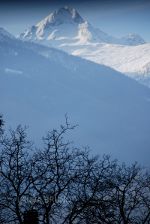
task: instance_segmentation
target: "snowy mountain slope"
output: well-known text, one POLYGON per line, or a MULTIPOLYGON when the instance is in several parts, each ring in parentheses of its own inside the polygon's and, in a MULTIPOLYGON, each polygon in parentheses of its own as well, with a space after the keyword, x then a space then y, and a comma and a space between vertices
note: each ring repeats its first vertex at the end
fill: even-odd
POLYGON ((108 43, 116 43, 128 45, 137 45, 145 43, 145 41, 139 36, 135 34, 130 34, 122 38, 119 38, 113 37, 104 32, 99 29, 94 28, 90 23, 84 20, 74 8, 67 7, 63 7, 55 11, 35 25, 31 27, 19 36, 23 39, 34 41, 38 41, 44 44, 51 46, 55 46, 60 47, 61 44, 66 43, 85 43, 85 44, 90 42, 99 43, 103 42, 108 43))
POLYGON ((150 90, 137 82, 105 66, 101 66, 97 64, 72 56, 54 49, 14 39, 9 41, 0 41, 0 81, 1 85, 0 92, 1 111, 9 125, 15 125, 19 123, 29 125, 30 134, 34 137, 35 141, 39 142, 39 138, 50 128, 53 128, 62 123, 65 112, 69 115, 71 122, 80 124, 78 129, 72 134, 71 138, 75 140, 75 143, 82 146, 89 145, 95 153, 111 153, 113 156, 125 161, 132 161, 137 160, 145 164, 149 163, 150 151, 149 153, 150 141, 149 135, 150 131, 150 90), (47 57, 39 54, 39 52, 47 53, 47 57))
POLYGON ((100 64, 103 64, 111 67, 135 79, 140 81, 149 86, 150 86, 150 44, 145 44, 137 46, 130 46, 103 44, 96 44, 90 45, 90 44, 86 46, 84 46, 84 45, 76 47, 70 47, 71 51, 72 54, 78 56, 82 57, 100 64))
POLYGON ((0 28, 0 41, 3 41, 6 40, 4 41, 8 40, 16 38, 11 34, 1 27, 0 28))

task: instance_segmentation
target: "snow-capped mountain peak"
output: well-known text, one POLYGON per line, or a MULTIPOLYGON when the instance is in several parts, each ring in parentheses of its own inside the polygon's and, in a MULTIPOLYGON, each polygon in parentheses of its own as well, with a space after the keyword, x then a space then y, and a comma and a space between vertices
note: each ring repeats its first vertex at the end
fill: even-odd
POLYGON ((76 9, 65 6, 55 11, 46 17, 38 23, 25 31, 25 32, 20 35, 21 39, 29 40, 34 41, 39 41, 46 45, 61 48, 62 50, 62 46, 64 46, 69 43, 74 45, 79 44, 84 44, 96 42, 103 42, 110 43, 115 41, 117 39, 100 30, 94 27, 87 21, 82 18, 76 9))
POLYGON ((77 45, 78 44, 86 44, 90 42, 93 43, 104 43, 137 46, 146 42, 139 35, 135 34, 129 34, 125 37, 119 38, 114 37, 98 29, 93 26, 87 21, 82 18, 76 9, 66 6, 53 12, 38 23, 30 28, 19 36, 23 39, 34 41, 42 41, 42 43, 51 46, 61 48, 69 44, 77 45))
POLYGON ((31 40, 45 40, 62 39, 63 39, 65 35, 66 37, 70 36, 69 33, 71 29, 73 34, 74 35, 71 35, 73 38, 79 24, 81 24, 85 22, 85 21, 80 15, 77 11, 76 9, 66 6, 65 6, 55 11, 46 17, 38 23, 30 28, 20 35, 21 38, 31 40))

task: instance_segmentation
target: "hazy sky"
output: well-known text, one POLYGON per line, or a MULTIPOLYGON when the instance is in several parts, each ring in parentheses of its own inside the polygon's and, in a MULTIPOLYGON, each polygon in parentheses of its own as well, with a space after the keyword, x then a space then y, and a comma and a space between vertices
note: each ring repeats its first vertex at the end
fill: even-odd
POLYGON ((21 1, 17 0, 0 0, 0 26, 5 28, 12 33, 16 35, 23 31, 30 26, 36 23, 52 12, 53 10, 65 5, 68 5, 74 7, 78 10, 82 17, 86 19, 95 26, 108 33, 115 36, 122 36, 132 32, 140 34, 146 41, 150 41, 150 0, 132 0, 128 1, 116 0, 38 0, 40 1, 32 0, 21 1))

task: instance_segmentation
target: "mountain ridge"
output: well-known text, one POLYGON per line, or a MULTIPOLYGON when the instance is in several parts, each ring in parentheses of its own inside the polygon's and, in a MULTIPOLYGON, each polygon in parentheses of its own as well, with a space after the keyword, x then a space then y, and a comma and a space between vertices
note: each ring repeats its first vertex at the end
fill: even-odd
POLYGON ((45 44, 53 44, 49 42, 55 39, 62 39, 66 32, 67 32, 66 27, 63 26, 67 24, 72 26, 67 29, 73 29, 73 32, 70 38, 73 42, 76 40, 83 43, 84 42, 97 42, 112 43, 116 43, 126 45, 134 45, 143 44, 146 42, 139 35, 135 34, 128 34, 128 35, 121 38, 117 38, 110 35, 104 32, 99 29, 94 27, 87 21, 83 19, 76 9, 66 6, 65 6, 53 12, 35 25, 28 29, 23 33, 19 36, 23 39, 32 40, 44 41, 48 42, 45 44), (63 32, 59 33, 62 25, 63 32), (85 39, 84 41, 82 40, 85 39))
POLYGON ((124 161, 132 161, 137 160, 145 164, 149 164, 149 150, 150 140, 149 136, 150 128, 149 124, 150 122, 150 89, 139 84, 135 81, 108 67, 91 62, 68 54, 55 49, 29 42, 10 38, 10 42, 0 42, 0 81, 1 85, 0 92, 1 111, 10 125, 15 126, 19 123, 30 126, 30 135, 35 139, 39 139, 50 127, 55 127, 61 123, 65 113, 67 112, 72 122, 80 125, 73 138, 73 140, 83 146, 90 146, 95 154, 111 154, 115 157, 124 161))

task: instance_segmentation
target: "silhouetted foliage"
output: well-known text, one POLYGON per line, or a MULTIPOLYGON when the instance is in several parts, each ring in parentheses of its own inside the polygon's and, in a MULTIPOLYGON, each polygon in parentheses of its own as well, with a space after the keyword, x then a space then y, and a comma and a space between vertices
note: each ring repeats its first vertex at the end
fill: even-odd
POLYGON ((67 132, 76 128, 70 125, 67 118, 65 124, 60 126, 60 129, 49 131, 43 139, 43 147, 35 150, 34 145, 29 142, 26 133, 26 129, 19 126, 15 130, 11 130, 6 134, 3 127, 3 119, 1 115, 0 149, 0 223, 23 224, 25 215, 30 211, 38 211, 38 215, 39 223, 48 224, 52 223, 69 224, 98 224, 146 224, 150 223, 150 174, 146 169, 142 168, 136 163, 130 166, 113 161, 109 156, 103 156, 102 158, 92 157, 86 149, 83 150, 74 148, 72 144, 66 140, 65 136, 67 132))

